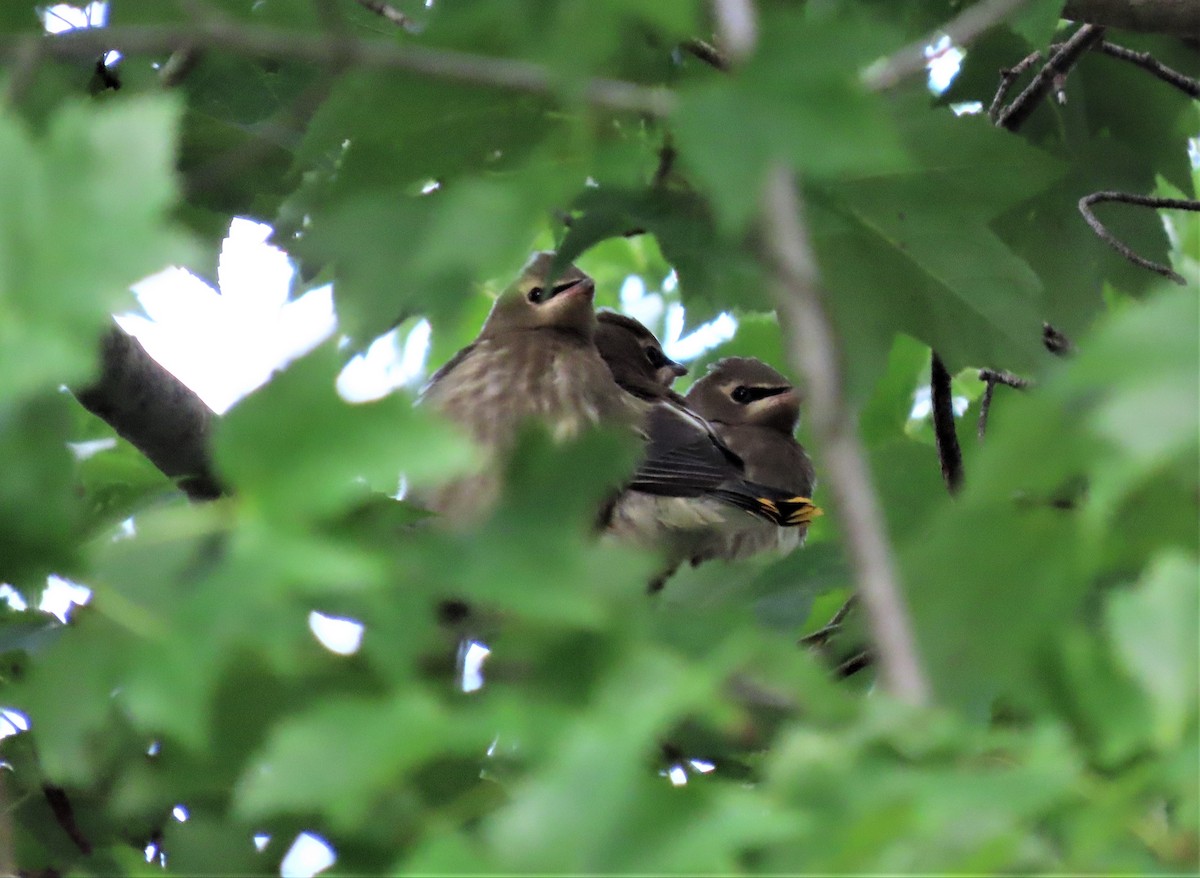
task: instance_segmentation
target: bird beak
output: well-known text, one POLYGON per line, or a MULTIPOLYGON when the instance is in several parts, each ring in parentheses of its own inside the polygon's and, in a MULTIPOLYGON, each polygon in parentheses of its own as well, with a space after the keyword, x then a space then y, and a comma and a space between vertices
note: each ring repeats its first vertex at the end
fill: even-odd
POLYGON ((663 368, 668 369, 674 377, 681 377, 689 373, 688 367, 678 362, 669 359, 663 368))
POLYGON ((584 278, 562 281, 554 285, 551 290, 552 294, 550 298, 554 299, 562 296, 572 296, 579 295, 589 300, 593 298, 595 287, 594 281, 589 277, 584 278))

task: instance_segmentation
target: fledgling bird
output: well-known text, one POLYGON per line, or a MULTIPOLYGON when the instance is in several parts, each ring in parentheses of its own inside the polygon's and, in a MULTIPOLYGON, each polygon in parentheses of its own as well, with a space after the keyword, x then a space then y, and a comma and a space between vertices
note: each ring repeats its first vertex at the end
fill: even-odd
POLYGON ((670 390, 675 379, 688 373, 687 367, 667 357, 658 339, 639 320, 611 311, 604 310, 597 313, 596 346, 612 373, 613 378, 622 389, 645 401, 670 397, 682 404, 682 398, 670 390))
POLYGON ((442 487, 423 502, 455 525, 479 520, 494 504, 501 488, 496 458, 510 449, 524 421, 540 420, 557 440, 565 440, 598 423, 634 428, 642 422, 645 404, 619 388, 593 342, 597 322, 593 307, 594 281, 573 265, 567 266, 554 277, 549 277, 555 253, 536 252, 519 277, 497 299, 477 337, 436 372, 423 391, 422 400, 464 428, 490 455, 482 472, 442 487))
MULTIPOLYGON (((765 539, 756 542, 746 534, 796 531, 820 513, 807 495, 751 479, 744 462, 703 418, 689 408, 684 398, 668 389, 676 374, 653 335, 636 320, 618 315, 601 316, 603 331, 597 335, 597 346, 618 383, 629 392, 652 403, 643 428, 648 440, 644 459, 607 517, 607 530, 618 537, 664 549, 668 557, 668 571, 650 586, 655 591, 679 563, 688 559, 694 563, 716 557, 739 558, 770 547, 765 539)), ((781 537, 780 549, 794 547, 800 540, 781 537)))
MULTIPOLYGON (((719 361, 689 389, 685 399, 693 411, 705 418, 725 445, 743 461, 747 480, 809 498, 817 485, 812 460, 794 436, 799 420, 800 397, 786 377, 760 360, 746 357, 729 357, 719 361)), ((724 557, 742 557, 772 548, 784 553, 789 552, 801 544, 807 532, 808 520, 787 529, 762 524, 727 534, 720 555, 724 557)))

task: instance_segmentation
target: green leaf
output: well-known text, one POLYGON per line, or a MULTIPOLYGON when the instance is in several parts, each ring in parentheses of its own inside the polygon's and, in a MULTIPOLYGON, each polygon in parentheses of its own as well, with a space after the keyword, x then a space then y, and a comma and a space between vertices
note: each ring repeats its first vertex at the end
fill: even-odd
POLYGON ((1109 599, 1107 618, 1117 656, 1131 677, 1137 681, 1149 698, 1154 714, 1154 740, 1160 747, 1167 748, 1179 744, 1189 724, 1195 721, 1200 675, 1200 648, 1195 621, 1200 615, 1200 603, 1197 596, 1195 559, 1176 553, 1159 557, 1136 589, 1115 593, 1109 599))
POLYGON ((744 229, 758 205, 769 165, 781 159, 793 163, 806 178, 827 179, 849 174, 860 176, 907 167, 906 157, 880 98, 866 93, 858 80, 873 43, 880 46, 887 29, 866 21, 818 14, 806 16, 774 7, 764 10, 759 44, 754 55, 732 76, 711 78, 681 90, 681 105, 673 117, 680 159, 712 196, 718 225, 725 231, 744 229), (822 47, 806 54, 804 64, 796 64, 796 46, 822 47))
POLYGON ((94 344, 113 310, 129 303, 128 285, 187 253, 166 222, 166 214, 175 197, 173 175, 174 135, 178 114, 175 102, 164 95, 91 105, 71 104, 60 108, 43 137, 34 138, 12 115, 0 119, 0 150, 7 157, 0 176, 0 375, 4 377, 0 397, 12 398, 32 390, 82 380, 94 365, 94 344))
POLYGON ((333 348, 326 346, 297 361, 258 392, 239 403, 221 421, 213 444, 218 467, 230 480, 239 495, 276 520, 299 522, 308 517, 332 514, 359 497, 355 479, 362 478, 381 491, 394 490, 403 471, 412 483, 421 484, 458 472, 471 458, 467 440, 424 409, 414 409, 408 400, 398 396, 360 405, 347 404, 338 397, 334 385, 338 364, 333 348))

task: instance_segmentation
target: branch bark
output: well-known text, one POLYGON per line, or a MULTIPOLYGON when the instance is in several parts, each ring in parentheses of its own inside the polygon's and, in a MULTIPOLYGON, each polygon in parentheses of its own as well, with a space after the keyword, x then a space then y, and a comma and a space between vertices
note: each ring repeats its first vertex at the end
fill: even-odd
POLYGON ((1089 49, 1103 39, 1105 30, 1102 26, 1084 25, 1053 54, 1045 65, 1010 105, 998 114, 995 124, 1010 131, 1016 131, 1030 116, 1044 97, 1054 88, 1056 80, 1065 75, 1089 49))
POLYGON ((957 437, 950 374, 936 352, 932 352, 930 390, 935 440, 944 480, 951 495, 958 493, 962 486, 964 477, 962 454, 957 437))
POLYGON ((1200 4, 1193 0, 1067 0, 1062 15, 1068 19, 1136 31, 1172 35, 1189 38, 1200 38, 1200 4))
POLYGON ((1113 235, 1095 216, 1091 209, 1094 204, 1105 202, 1117 202, 1140 206, 1196 211, 1200 211, 1200 201, 1164 198, 1111 191, 1104 191, 1091 194, 1080 199, 1078 208, 1090 227, 1105 243, 1132 263, 1169 279, 1181 285, 1186 285, 1187 280, 1169 267, 1140 256, 1113 235))
MULTIPOLYGON (((544 95, 558 94, 558 82, 550 69, 536 63, 382 40, 309 33, 271 27, 247 27, 218 21, 182 26, 172 25, 124 26, 76 29, 53 35, 0 40, 0 56, 7 61, 28 51, 30 43, 39 43, 46 57, 66 59, 91 59, 115 49, 127 55, 172 53, 181 49, 223 51, 255 57, 282 58, 305 61, 324 66, 356 65, 379 69, 402 70, 446 80, 544 95)), ((678 102, 671 89, 611 79, 593 79, 584 84, 581 97, 590 105, 618 112, 631 112, 657 117, 669 116, 678 102)))
POLYGON ((930 688, 921 666, 878 501, 853 418, 844 400, 836 338, 822 301, 816 266, 803 217, 799 190, 790 168, 779 164, 770 173, 763 214, 765 236, 774 264, 776 305, 791 364, 805 380, 809 394, 807 406, 846 539, 884 687, 897 699, 917 706, 930 701, 930 688))
POLYGON ((149 355, 139 342, 117 327, 113 327, 101 341, 101 375, 92 385, 75 391, 76 397, 85 408, 107 422, 120 435, 136 447, 159 469, 170 478, 193 500, 210 500, 222 495, 224 491, 214 471, 209 454, 209 440, 215 415, 196 394, 149 355))
POLYGON ((964 11, 941 27, 868 68, 863 75, 863 83, 869 91, 882 91, 894 87, 908 77, 924 71, 928 62, 926 49, 945 35, 956 46, 966 46, 984 32, 1013 13, 1029 0, 983 0, 964 11))

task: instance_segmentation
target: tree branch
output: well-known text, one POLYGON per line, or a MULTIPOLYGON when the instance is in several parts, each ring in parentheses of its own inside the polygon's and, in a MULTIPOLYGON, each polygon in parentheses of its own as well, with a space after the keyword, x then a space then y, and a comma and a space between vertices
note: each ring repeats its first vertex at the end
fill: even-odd
POLYGON ((1105 28, 1097 25, 1084 25, 1054 53, 1046 64, 1011 104, 999 114, 995 124, 1015 132, 1034 111, 1038 104, 1055 85, 1057 79, 1065 75, 1089 49, 1104 37, 1105 28))
POLYGON ((1184 37, 1200 35, 1200 4, 1193 0, 1067 0, 1061 17, 1077 21, 1109 26, 1134 31, 1166 34, 1184 37))
POLYGON ((1181 285, 1186 285, 1187 280, 1169 267, 1137 255, 1134 251, 1118 239, 1096 218, 1091 209, 1093 204, 1109 201, 1159 208, 1170 208, 1194 211, 1200 211, 1200 201, 1164 198, 1111 191, 1103 191, 1086 196, 1079 201, 1078 208, 1088 224, 1103 241, 1132 263, 1168 278, 1181 285))
POLYGON ((988 110, 988 118, 992 123, 996 124, 1005 100, 1014 82, 1035 64, 1042 60, 1042 56, 1040 52, 1035 51, 1011 68, 1002 69, 1000 73, 1001 81, 988 110))
POLYGON ((965 47, 983 33, 1003 20, 1024 5, 1029 0, 983 0, 968 8, 941 27, 883 59, 871 65, 862 75, 862 82, 869 91, 883 91, 894 87, 910 76, 923 72, 928 64, 927 47, 938 42, 941 37, 947 36, 954 45, 965 47))
POLYGON ((1032 382, 1002 370, 983 369, 979 370, 979 378, 986 383, 985 391, 981 401, 977 432, 980 442, 985 438, 989 413, 996 385, 1001 384, 1018 389, 1024 390, 1032 386, 1032 382))
POLYGON ((884 687, 899 700, 916 705, 928 704, 931 692, 918 656, 878 501, 852 415, 844 402, 836 338, 822 301, 815 262, 803 217, 800 195, 791 170, 781 164, 771 170, 764 202, 764 232, 774 264, 776 305, 790 361, 807 383, 809 417, 821 451, 847 543, 884 687))
POLYGON ((1107 41, 1103 41, 1095 47, 1097 51, 1114 58, 1128 62, 1140 67, 1160 79, 1177 88, 1194 99, 1200 99, 1200 82, 1162 64, 1149 53, 1137 52, 1107 41))
POLYGON ((950 375, 937 353, 932 351, 930 388, 935 440, 944 480, 951 495, 956 494, 961 489, 964 477, 962 455, 957 437, 950 375))
MULTIPOLYGON (((7 60, 19 55, 32 42, 41 42, 45 56, 63 59, 92 58, 115 48, 127 55, 171 53, 183 48, 217 50, 248 56, 291 59, 322 65, 355 64, 376 69, 401 70, 451 81, 545 95, 557 95, 558 81, 548 68, 529 62, 375 39, 364 40, 265 27, 249 27, 221 22, 207 22, 190 26, 162 25, 80 28, 53 35, 0 39, 0 56, 7 60)), ((669 115, 678 103, 675 94, 668 88, 600 78, 587 81, 581 95, 589 105, 609 110, 661 117, 669 115)))
POLYGON ((102 340, 100 377, 90 386, 74 392, 84 407, 108 423, 120 435, 136 447, 159 469, 170 478, 193 500, 210 500, 224 493, 210 461, 208 443, 215 415, 198 396, 150 356, 139 342, 117 327, 113 327, 102 340))
POLYGON ((418 25, 404 13, 383 0, 355 0, 360 6, 382 17, 408 33, 417 33, 420 29, 418 25))

